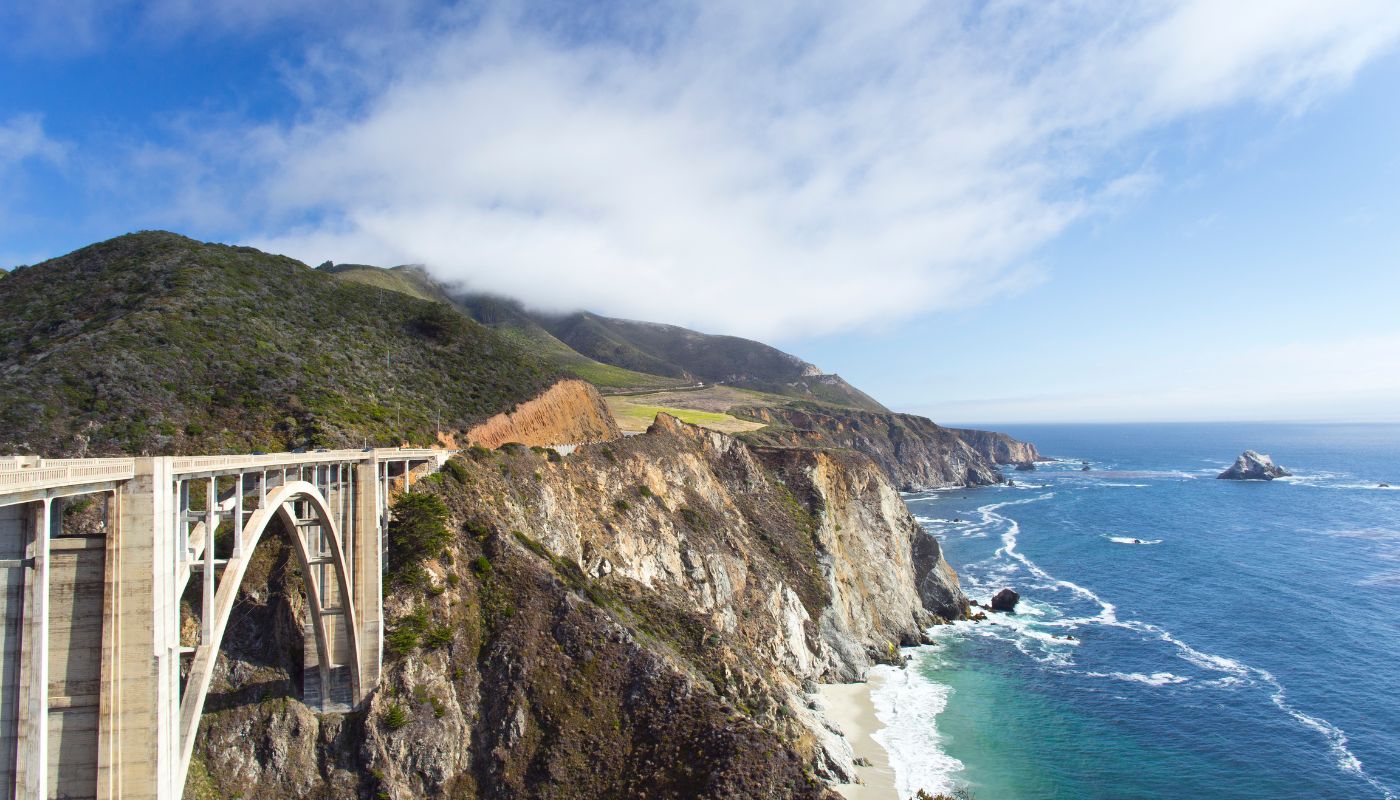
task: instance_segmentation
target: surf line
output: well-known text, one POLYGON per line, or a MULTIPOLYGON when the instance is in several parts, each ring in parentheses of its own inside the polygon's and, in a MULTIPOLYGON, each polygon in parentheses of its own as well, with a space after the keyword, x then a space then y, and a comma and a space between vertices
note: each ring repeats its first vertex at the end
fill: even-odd
POLYGON ((984 525, 1002 527, 1002 546, 995 551, 991 560, 1003 555, 1022 565, 1034 576, 1056 588, 1062 588, 1099 605, 1100 613, 1095 617, 1039 622, 1035 623, 1048 627, 1074 627, 1084 624, 1100 624, 1152 635, 1176 648, 1182 659, 1199 667, 1241 678, 1254 678, 1270 688, 1272 704, 1300 724, 1322 735, 1327 741, 1339 770, 1357 776, 1378 791, 1385 800, 1398 800, 1392 790, 1365 770, 1361 760, 1348 748, 1348 738, 1343 730, 1325 719, 1308 714, 1288 702, 1286 688, 1271 672, 1232 659, 1203 652, 1191 646, 1160 626, 1134 619, 1118 620, 1115 607, 1086 587, 1051 575, 1018 549, 1019 523, 997 512, 1002 508, 1053 499, 1055 492, 1049 492, 1035 497, 984 505, 977 509, 984 525))

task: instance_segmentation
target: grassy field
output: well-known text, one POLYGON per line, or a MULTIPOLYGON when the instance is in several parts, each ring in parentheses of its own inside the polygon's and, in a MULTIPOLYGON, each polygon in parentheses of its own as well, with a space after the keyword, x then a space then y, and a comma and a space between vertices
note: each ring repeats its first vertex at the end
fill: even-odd
POLYGON ((725 413, 639 403, 636 397, 607 397, 606 401, 620 428, 625 432, 641 432, 648 428, 659 412, 665 412, 685 422, 726 433, 735 433, 762 428, 761 424, 742 420, 725 413))
POLYGON ((711 385, 703 388, 674 391, 664 391, 624 396, 611 396, 606 398, 610 409, 624 431, 644 431, 651 423, 659 411, 664 411, 686 422, 728 433, 734 433, 760 429, 762 424, 739 419, 726 412, 734 406, 783 405, 792 402, 790 398, 722 385, 711 385))

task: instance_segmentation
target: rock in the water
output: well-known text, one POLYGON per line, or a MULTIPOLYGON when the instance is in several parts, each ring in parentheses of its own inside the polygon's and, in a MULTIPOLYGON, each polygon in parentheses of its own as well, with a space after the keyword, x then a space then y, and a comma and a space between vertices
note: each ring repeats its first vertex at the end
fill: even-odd
POLYGON ((1034 462, 1024 462, 1016 465, 1014 470, 1022 472, 1033 471, 1036 469, 1034 462))
POLYGON ((991 608, 996 611, 1013 612, 1019 600, 1019 594, 1011 588, 1004 588, 995 594, 991 601, 991 608))
POLYGON ((1275 464, 1268 455, 1262 455, 1252 450, 1246 450, 1230 468, 1218 475, 1218 479, 1247 480, 1267 480, 1292 475, 1281 466, 1275 464))

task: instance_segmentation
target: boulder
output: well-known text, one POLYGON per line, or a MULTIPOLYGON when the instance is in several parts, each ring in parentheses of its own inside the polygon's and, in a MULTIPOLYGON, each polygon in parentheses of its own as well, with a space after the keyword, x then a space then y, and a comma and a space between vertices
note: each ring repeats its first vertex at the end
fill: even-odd
POLYGON ((1267 480, 1292 475, 1287 470, 1273 462, 1270 456, 1260 454, 1252 450, 1245 450, 1231 467, 1217 476, 1220 479, 1243 480, 1267 480))
POLYGON ((1015 470, 1021 472, 1035 471, 1036 469, 1034 462, 1022 462, 1015 465, 1015 470))
POLYGON ((1019 600, 1019 594, 1011 588, 1004 588, 995 594, 991 600, 991 609, 996 611, 1013 612, 1019 600))

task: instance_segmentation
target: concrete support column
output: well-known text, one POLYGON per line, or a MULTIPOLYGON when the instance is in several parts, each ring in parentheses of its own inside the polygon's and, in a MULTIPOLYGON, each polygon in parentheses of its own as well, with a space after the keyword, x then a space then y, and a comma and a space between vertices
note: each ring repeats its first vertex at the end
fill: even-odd
POLYGON ((180 761, 179 722, 179 608, 175 580, 178 558, 170 458, 137 458, 134 478, 123 486, 117 497, 117 524, 107 535, 106 588, 101 696, 98 725, 98 796, 99 800, 178 800, 183 788, 177 785, 180 761))
POLYGON ((379 494, 378 464, 373 458, 354 465, 352 524, 348 526, 346 538, 351 548, 346 559, 351 565, 353 599, 359 631, 361 680, 358 695, 351 700, 356 705, 378 684, 382 667, 383 633, 382 577, 385 566, 382 559, 383 548, 379 494))
POLYGON ((22 644, 17 776, 15 797, 21 800, 48 800, 48 765, 49 601, 50 565, 49 553, 52 504, 46 499, 32 504, 27 526, 29 538, 26 554, 24 626, 22 644))

